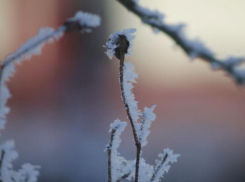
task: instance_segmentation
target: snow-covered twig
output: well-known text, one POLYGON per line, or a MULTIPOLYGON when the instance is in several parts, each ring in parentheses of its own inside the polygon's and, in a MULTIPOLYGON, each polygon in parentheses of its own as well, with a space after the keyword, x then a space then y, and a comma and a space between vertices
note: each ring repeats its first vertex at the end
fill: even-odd
POLYGON ((150 108, 145 107, 144 112, 142 114, 142 122, 140 136, 140 140, 142 147, 146 145, 147 143, 147 138, 150 133, 149 129, 151 125, 152 122, 156 119, 156 115, 153 112, 156 106, 157 105, 155 105, 150 108))
POLYGON ((100 16, 86 13, 80 11, 76 13, 74 17, 69 19, 61 26, 55 30, 51 28, 41 28, 36 36, 32 38, 26 42, 15 52, 10 55, 1 63, 0 68, 0 129, 4 129, 6 115, 9 111, 9 109, 6 105, 7 101, 11 95, 6 84, 10 77, 14 74, 15 70, 14 66, 16 62, 17 63, 21 63, 22 61, 30 59, 34 55, 39 55, 43 46, 47 43, 51 43, 55 40, 59 40, 63 35, 64 33, 68 33, 76 31, 89 32, 93 28, 100 26, 100 16))
POLYGON ((41 167, 37 166, 34 166, 28 163, 22 165, 22 168, 17 171, 16 172, 13 168, 12 162, 16 159, 17 159, 18 155, 17 151, 15 151, 14 146, 14 142, 12 141, 8 141, 4 143, 3 143, 0 148, 1 155, 0 162, 0 181, 3 182, 36 182, 39 175, 39 171, 37 170, 41 167))
POLYGON ((132 127, 135 143, 137 151, 136 162, 135 181, 138 182, 139 168, 140 157, 141 149, 141 144, 139 140, 139 131, 140 127, 139 123, 137 123, 140 113, 138 109, 137 103, 133 94, 132 91, 133 86, 132 83, 136 82, 135 79, 137 78, 137 74, 133 71, 133 66, 129 63, 124 63, 125 55, 129 53, 129 52, 132 53, 132 51, 129 51, 132 46, 132 42, 135 37, 134 35, 131 35, 137 30, 133 29, 126 29, 122 32, 116 32, 109 37, 109 41, 106 44, 107 50, 106 54, 107 54, 109 58, 112 58, 114 54, 120 61, 120 66, 119 70, 120 76, 120 84, 122 99, 129 119, 132 127))
MULTIPOLYGON (((125 57, 129 52, 129 48, 132 55, 133 39, 136 37, 132 34, 136 31, 133 29, 128 29, 121 31, 123 32, 118 31, 111 35, 110 36, 108 41, 106 44, 107 49, 106 53, 111 60, 114 54, 120 61, 120 70, 119 68, 120 76, 120 82, 121 94, 122 98, 133 132, 136 148, 136 159, 130 163, 136 167, 128 169, 129 173, 121 173, 121 177, 117 179, 118 182, 126 178, 129 179, 134 176, 135 182, 148 182, 157 177, 158 182, 163 174, 158 172, 162 170, 161 169, 163 164, 157 165, 155 172, 152 165, 146 164, 145 160, 141 157, 142 151, 142 147, 147 144, 147 138, 150 133, 149 129, 156 116, 153 112, 156 106, 155 105, 150 108, 145 107, 144 112, 140 113, 142 112, 138 109, 138 103, 135 99, 133 92, 132 94, 133 85, 138 77, 137 73, 134 70, 134 66, 130 63, 124 61, 125 57), (138 122, 140 115, 142 118, 142 123, 138 122)), ((121 125, 124 123, 117 120, 111 125, 111 138, 110 142, 108 146, 108 170, 109 182, 116 182, 113 179, 112 171, 116 170, 119 171, 125 171, 122 167, 118 169, 118 165, 113 167, 112 165, 113 161, 119 160, 116 157, 112 158, 112 148, 114 140, 116 148, 117 149, 121 141, 119 136, 124 129, 121 125), (118 129, 118 135, 116 133, 118 129)), ((168 155, 176 156, 171 153, 169 149, 165 149, 168 155)), ((124 158, 120 157, 122 162, 123 161, 128 165, 128 163, 124 158)), ((113 152, 117 155, 117 150, 113 152)), ((164 163, 165 159, 164 160, 162 163, 164 163)))
MULTIPOLYGON (((6 122, 6 116, 10 109, 10 108, 6 106, 7 102, 11 95, 7 86, 7 82, 10 78, 15 72, 15 63, 19 64, 23 62, 22 61, 30 59, 34 55, 39 55, 43 46, 47 43, 51 43, 55 40, 59 40, 64 34, 77 31, 86 32, 91 32, 91 29, 100 26, 100 16, 91 14, 80 11, 81 12, 76 13, 74 17, 69 19, 61 26, 55 30, 51 28, 41 28, 36 36, 32 38, 25 43, 15 52, 10 55, 1 63, 0 68, 0 130, 3 129, 6 122)), ((8 141, 0 146, 0 182, 36 182, 39 174, 38 166, 34 166, 30 164, 24 164, 19 171, 14 171, 12 168, 12 161, 18 157, 18 153, 14 149, 14 142, 8 141)))
POLYGON ((176 44, 180 46, 187 55, 192 59, 196 58, 200 58, 209 63, 214 70, 219 69, 223 70, 227 74, 239 85, 245 85, 245 70, 237 67, 243 62, 245 62, 245 57, 233 57, 229 57, 223 60, 216 58, 212 50, 206 47, 204 43, 197 39, 192 40, 188 39, 184 32, 185 24, 178 24, 174 25, 168 24, 164 22, 164 14, 157 11, 153 11, 143 7, 139 5, 137 1, 133 0, 116 0, 121 4, 130 11, 136 15, 141 19, 143 23, 150 25, 156 32, 160 31, 166 34, 171 37, 176 44))
POLYGON ((108 159, 108 182, 115 182, 120 181, 126 178, 130 175, 131 171, 131 167, 130 162, 123 158, 124 157, 119 156, 119 154, 117 151, 117 150, 120 145, 121 141, 120 136, 121 134, 124 130, 127 125, 127 123, 126 122, 122 122, 118 119, 117 119, 110 125, 110 129, 109 132, 111 132, 111 138, 109 144, 107 145, 108 159))
POLYGON ((168 149, 164 149, 164 152, 159 154, 158 157, 161 159, 156 160, 156 164, 155 168, 154 173, 151 179, 151 182, 159 182, 160 178, 162 178, 165 172, 166 174, 169 171, 170 167, 169 163, 172 163, 177 162, 177 158, 181 155, 177 154, 173 154, 173 151, 167 148, 168 149))

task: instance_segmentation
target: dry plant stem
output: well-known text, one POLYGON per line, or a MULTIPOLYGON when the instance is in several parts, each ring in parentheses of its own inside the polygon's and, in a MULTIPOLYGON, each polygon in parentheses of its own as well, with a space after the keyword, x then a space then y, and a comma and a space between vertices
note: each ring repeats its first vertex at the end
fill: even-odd
POLYGON ((32 48, 42 44, 44 42, 52 37, 56 34, 58 33, 65 32, 66 28, 65 26, 62 26, 58 28, 50 35, 45 37, 39 41, 32 45, 30 46, 32 47, 27 47, 26 49, 12 57, 12 56, 6 59, 3 63, 1 69, 4 69, 4 67, 11 63, 22 56, 23 55, 30 51, 32 48))
POLYGON ((2 72, 5 67, 6 66, 11 63, 20 58, 28 52, 34 47, 38 46, 45 42, 47 40, 48 40, 56 35, 56 34, 61 33, 70 33, 78 31, 80 31, 84 28, 87 28, 85 27, 81 27, 78 22, 74 21, 67 20, 64 24, 55 30, 52 34, 45 37, 34 44, 30 45, 30 47, 28 47, 21 52, 17 54, 14 56, 10 56, 8 57, 1 63, 0 68, 0 81, 1 83, 2 72))
MULTIPOLYGON (((127 9, 133 13, 137 16, 145 23, 149 25, 154 28, 158 28, 157 29, 171 37, 176 43, 176 44, 180 46, 187 55, 189 55, 193 52, 195 52, 192 47, 188 46, 184 41, 178 34, 177 32, 170 29, 165 25, 163 24, 160 25, 152 21, 146 21, 152 18, 151 16, 145 14, 137 8, 138 4, 137 4, 132 0, 116 0, 121 4, 127 9)), ((245 81, 241 76, 237 75, 235 77, 235 73, 233 67, 225 65, 222 60, 219 60, 212 56, 208 54, 204 53, 201 53, 197 56, 207 62, 212 63, 214 63, 218 65, 229 75, 233 76, 237 84, 243 84, 245 81)))
POLYGON ((124 64, 125 54, 127 53, 128 43, 128 42, 124 36, 120 36, 118 42, 119 40, 118 45, 119 45, 116 50, 115 56, 120 60, 120 66, 119 70, 120 74, 120 85, 122 97, 126 110, 130 123, 132 127, 133 133, 134 138, 136 147, 136 155, 135 178, 135 182, 138 182, 139 171, 139 167, 141 150, 141 144, 137 135, 136 129, 134 123, 134 122, 130 113, 129 107, 125 97, 124 88, 124 84, 123 86, 124 79, 123 81, 124 74, 123 70, 124 68, 124 64))
POLYGON ((121 178, 116 181, 116 182, 120 182, 125 179, 131 174, 129 173, 126 174, 121 177, 121 178))
POLYGON ((111 167, 111 151, 112 143, 114 139, 114 137, 116 130, 112 130, 111 135, 111 137, 109 145, 107 148, 108 150, 107 149, 108 153, 108 182, 112 182, 111 167))
POLYGON ((1 80, 2 69, 3 71, 4 67, 21 57, 32 49, 32 48, 40 45, 47 40, 48 40, 56 35, 56 34, 61 33, 69 33, 77 31, 81 31, 83 28, 87 28, 85 27, 81 27, 78 22, 74 21, 71 21, 67 20, 64 24, 55 30, 52 34, 45 37, 34 44, 33 44, 29 47, 28 47, 18 54, 14 55, 16 56, 11 56, 7 57, 1 65, 0 71, 1 71, 0 78, 1 80))
POLYGON ((155 171, 151 179, 152 182, 155 178, 157 174, 157 173, 166 160, 167 160, 168 154, 166 154, 163 159, 161 163, 155 171))
MULTIPOLYGON (((111 163, 112 160, 111 155, 111 149, 115 134, 116 130, 117 129, 113 130, 112 129, 111 135, 110 142, 107 148, 108 154, 108 182, 112 182, 112 175, 111 168, 112 170, 111 163)), ((122 180, 127 178, 130 174, 131 173, 126 173, 128 174, 125 174, 116 181, 117 182, 123 181, 122 180)))
POLYGON ((135 178, 135 182, 138 182, 139 170, 140 157, 141 149, 141 145, 138 138, 134 124, 132 118, 130 114, 130 111, 127 103, 125 98, 123 85, 123 75, 124 59, 124 55, 122 60, 121 58, 120 61, 120 83, 122 96, 127 113, 129 119, 133 130, 134 140, 135 138, 136 152, 136 161, 135 178))
MULTIPOLYGON (((0 170, 1 170, 3 161, 5 155, 5 151, 2 151, 1 154, 0 166, 0 170)), ((0 182, 2 182, 2 180, 0 180, 0 182)), ((1 177, 1 172, 0 175, 1 177)))
POLYGON ((123 54, 120 59, 120 84, 122 97, 126 110, 127 114, 131 124, 133 132, 136 148, 136 161, 135 178, 135 182, 138 182, 139 170, 140 155, 141 151, 141 145, 138 138, 134 124, 130 113, 129 107, 126 101, 124 93, 123 79, 123 75, 124 59, 125 55, 123 54))
POLYGON ((6 66, 13 62, 19 58, 20 58, 32 49, 32 48, 42 44, 44 42, 52 37, 56 34, 58 33, 65 32, 67 28, 66 26, 62 25, 62 26, 58 28, 50 35, 45 37, 39 41, 32 45, 30 46, 32 47, 28 47, 24 50, 18 54, 14 55, 16 56, 11 56, 5 59, 1 66, 0 71, 0 80, 1 82, 2 72, 5 67, 6 66))

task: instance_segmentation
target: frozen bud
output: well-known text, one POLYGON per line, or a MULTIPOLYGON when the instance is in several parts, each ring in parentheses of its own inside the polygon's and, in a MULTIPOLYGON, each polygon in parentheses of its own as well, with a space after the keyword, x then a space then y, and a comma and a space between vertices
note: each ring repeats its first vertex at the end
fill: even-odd
POLYGON ((135 29, 126 29, 122 31, 123 32, 118 31, 110 35, 109 40, 106 42, 106 46, 105 46, 107 49, 106 54, 111 60, 114 54, 119 60, 122 55, 122 54, 131 55, 132 55, 133 41, 135 39, 135 35, 133 33, 137 30, 135 29))

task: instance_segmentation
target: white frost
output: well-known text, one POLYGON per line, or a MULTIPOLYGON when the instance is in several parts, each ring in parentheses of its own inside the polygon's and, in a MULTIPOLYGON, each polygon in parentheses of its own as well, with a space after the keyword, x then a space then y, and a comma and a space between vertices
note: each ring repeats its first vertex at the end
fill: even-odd
POLYGON ((135 97, 133 93, 132 92, 133 87, 134 89, 133 83, 136 83, 136 79, 138 78, 138 74, 135 71, 134 67, 131 63, 127 62, 124 62, 124 66, 123 73, 124 71, 123 78, 123 85, 125 98, 126 102, 128 105, 130 114, 134 123, 136 128, 137 136, 139 136, 139 133, 140 125, 137 126, 137 122, 139 118, 140 114, 140 110, 138 108, 138 103, 135 99, 135 97))
POLYGON ((115 49, 116 49, 118 45, 116 45, 117 39, 118 41, 119 36, 125 36, 128 42, 129 42, 129 46, 126 55, 132 55, 133 53, 133 40, 135 39, 135 35, 133 33, 137 32, 135 31, 137 30, 132 28, 130 29, 124 29, 122 32, 118 31, 117 31, 109 36, 109 40, 106 43, 106 45, 107 51, 105 52, 110 59, 112 59, 115 53, 115 49))
POLYGON ((150 108, 145 107, 144 112, 142 114, 142 123, 140 137, 141 146, 143 147, 144 146, 147 144, 147 137, 149 136, 150 132, 150 130, 149 129, 152 123, 156 118, 156 116, 153 112, 156 106, 157 105, 155 105, 150 108))
POLYGON ((54 41, 52 40, 57 40, 62 37, 63 33, 63 28, 61 26, 61 28, 56 31, 55 31, 51 28, 41 28, 36 36, 32 38, 25 43, 14 53, 10 55, 3 61, 2 65, 4 65, 3 69, 1 70, 0 91, 0 129, 3 129, 6 121, 6 114, 10 111, 9 107, 6 106, 7 102, 7 101, 11 96, 11 95, 8 88, 6 83, 15 72, 15 63, 21 64, 20 63, 25 60, 29 60, 33 55, 39 55, 45 43, 50 43, 54 41))
POLYGON ((24 163, 18 171, 13 171, 12 174, 12 179, 13 177, 14 181, 19 182, 37 182, 38 178, 38 177, 40 173, 38 170, 40 167, 41 166, 34 166, 28 163, 25 164, 24 163))
POLYGON ((173 151, 168 148, 163 150, 165 151, 164 152, 159 154, 158 157, 160 158, 156 160, 155 173, 155 177, 153 181, 151 182, 159 182, 161 178, 162 178, 164 174, 168 172, 171 166, 168 164, 172 163, 177 162, 177 158, 181 155, 179 154, 173 154, 173 151), (164 159, 167 154, 167 157, 165 161, 163 162, 164 159))
POLYGON ((243 63, 245 62, 245 57, 238 57, 231 56, 227 57, 227 58, 224 62, 224 64, 228 67, 232 67, 239 66, 243 63))
POLYGON ((92 29, 90 28, 95 28, 99 26, 100 26, 101 22, 101 20, 100 16, 93 14, 81 11, 80 11, 78 12, 77 12, 73 18, 68 19, 68 21, 75 21, 79 22, 79 24, 82 28, 82 32, 91 32, 92 29))
POLYGON ((142 7, 136 3, 135 8, 138 11, 143 15, 142 18, 143 23, 145 23, 153 25, 153 31, 158 34, 157 27, 154 26, 162 27, 169 32, 176 35, 182 40, 186 47, 188 47, 191 51, 189 55, 191 59, 193 59, 203 54, 210 56, 214 56, 214 55, 213 51, 206 47, 206 46, 203 42, 198 39, 194 39, 192 40, 188 39, 185 33, 184 29, 186 25, 182 23, 174 25, 166 23, 164 20, 165 15, 156 10, 153 11, 147 8, 142 7))
POLYGON ((2 163, 0 171, 0 177, 1 181, 6 182, 12 182, 11 177, 12 167, 13 169, 12 162, 13 160, 17 159, 18 155, 18 154, 14 149, 14 142, 12 141, 8 141, 4 143, 0 146, 1 157, 0 155, 2 163))
POLYGON ((121 141, 120 135, 124 130, 127 125, 127 122, 122 122, 118 119, 117 119, 110 125, 110 129, 109 132, 113 132, 114 134, 112 140, 108 146, 107 144, 107 150, 111 150, 111 168, 112 182, 115 182, 122 177, 122 176, 131 172, 131 165, 130 161, 127 161, 124 157, 120 156, 117 150, 119 148, 121 141))
POLYGON ((142 158, 140 160, 139 172, 140 170, 139 177, 139 181, 142 182, 150 182, 152 176, 154 172, 154 168, 153 165, 148 164, 144 161, 146 160, 142 158))

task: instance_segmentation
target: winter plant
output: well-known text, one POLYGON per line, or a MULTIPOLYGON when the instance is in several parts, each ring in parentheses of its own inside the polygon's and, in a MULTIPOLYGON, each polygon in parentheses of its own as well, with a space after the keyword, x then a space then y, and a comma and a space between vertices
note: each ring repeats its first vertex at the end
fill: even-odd
POLYGON ((164 149, 164 151, 158 155, 159 159, 157 159, 155 167, 146 163, 142 155, 142 147, 146 146, 147 142, 147 138, 150 133, 149 129, 152 122, 156 119, 156 115, 154 113, 155 105, 150 108, 145 107, 142 113, 138 108, 138 104, 133 93, 132 94, 133 85, 138 77, 137 73, 134 70, 134 66, 130 63, 125 61, 125 55, 131 55, 133 50, 133 41, 135 37, 134 33, 137 29, 126 29, 121 32, 118 31, 111 35, 106 45, 107 49, 106 53, 111 60, 114 55, 120 61, 119 76, 121 92, 121 96, 132 128, 136 149, 136 159, 131 161, 127 160, 123 157, 119 155, 118 149, 121 142, 120 136, 128 123, 116 119, 110 126, 111 137, 108 146, 107 144, 108 160, 108 182, 118 182, 124 179, 128 179, 129 180, 134 179, 135 182, 159 182, 163 176, 170 168, 170 163, 177 162, 177 158, 181 155, 177 154, 173 154, 173 151, 169 149, 164 149), (139 122, 140 116, 141 118, 141 122, 139 122))
MULTIPOLYGON (((149 129, 156 116, 153 112, 156 106, 153 106, 149 108, 145 107, 143 112, 138 109, 138 104, 132 91, 133 85, 138 77, 137 73, 134 70, 134 66, 130 63, 125 61, 125 57, 132 54, 134 36, 135 29, 128 29, 116 32, 110 36, 106 46, 107 50, 106 53, 111 60, 114 55, 120 61, 119 72, 119 76, 121 95, 128 118, 132 129, 136 150, 136 158, 133 160, 128 160, 121 156, 118 151, 121 141, 120 137, 126 126, 127 122, 116 119, 110 126, 111 137, 106 149, 108 154, 108 182, 119 182, 125 179, 137 182, 158 182, 169 171, 171 163, 177 162, 179 154, 175 154, 168 148, 158 155, 155 166, 146 163, 142 155, 142 148, 147 145, 147 138, 150 133, 149 129)), ((204 43, 198 39, 191 40, 186 36, 184 31, 185 25, 181 24, 172 25, 168 24, 164 21, 164 14, 157 11, 153 11, 139 5, 138 0, 116 0, 131 12, 140 18, 144 24, 151 26, 155 32, 161 32, 171 37, 176 44, 180 46, 183 50, 191 59, 200 58, 209 63, 212 69, 218 69, 222 70, 234 80, 239 85, 245 85, 245 70, 240 66, 245 60, 245 57, 236 57, 232 56, 222 60, 217 58, 212 50, 206 47, 204 43)), ((11 95, 7 86, 10 77, 14 75, 15 71, 15 63, 19 64, 35 55, 39 55, 43 46, 47 43, 51 43, 60 39, 67 33, 79 31, 83 33, 91 32, 93 28, 100 26, 100 16, 80 11, 76 13, 74 17, 70 18, 62 25, 56 29, 48 28, 41 28, 36 36, 26 42, 15 52, 9 55, 0 65, 0 130, 4 129, 6 121, 6 116, 11 109, 7 106, 7 102, 11 95)), ((19 170, 14 169, 12 163, 18 156, 17 152, 14 148, 14 141, 8 141, 0 145, 0 182, 36 182, 39 175, 39 166, 28 164, 23 164, 19 170)))
MULTIPOLYGON (((95 28, 99 26, 101 21, 99 16, 84 12, 80 11, 75 14, 75 16, 67 20, 63 25, 56 29, 48 28, 41 28, 36 36, 32 38, 25 43, 15 52, 10 55, 1 63, 0 82, 0 130, 4 129, 6 121, 6 116, 9 112, 10 108, 6 106, 8 100, 11 96, 7 84, 10 78, 15 72, 15 63, 19 64, 26 60, 30 59, 34 55, 39 55, 43 46, 47 43, 52 43, 53 41, 57 41, 64 36, 64 34, 77 31, 86 32, 91 32, 92 28, 95 28)), ((0 182, 36 182, 39 175, 39 166, 35 166, 28 163, 22 165, 21 169, 17 171, 13 169, 12 161, 18 157, 18 153, 14 148, 14 141, 7 141, 0 146, 0 182)))

